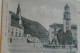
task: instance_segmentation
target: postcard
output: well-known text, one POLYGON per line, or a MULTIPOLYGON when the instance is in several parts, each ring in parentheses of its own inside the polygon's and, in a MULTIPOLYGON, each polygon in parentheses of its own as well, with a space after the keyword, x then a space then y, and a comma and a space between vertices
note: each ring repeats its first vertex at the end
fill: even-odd
POLYGON ((7 0, 3 0, 3 11, 2 15, 3 13, 2 20, 2 38, 1 53, 79 53, 79 25, 80 9, 79 4, 80 6, 80 1, 78 0, 7 0))

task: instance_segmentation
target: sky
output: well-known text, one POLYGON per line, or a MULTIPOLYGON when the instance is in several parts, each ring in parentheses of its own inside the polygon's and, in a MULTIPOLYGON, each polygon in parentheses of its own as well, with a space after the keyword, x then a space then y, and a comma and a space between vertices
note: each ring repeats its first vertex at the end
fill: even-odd
POLYGON ((9 2, 8 0, 9 4, 8 7, 9 5, 9 10, 15 12, 16 13, 18 2, 20 5, 22 14, 21 12, 21 14, 22 16, 28 19, 39 22, 40 24, 44 26, 47 30, 49 29, 49 25, 53 24, 54 23, 61 23, 62 24, 63 23, 63 19, 64 7, 67 3, 68 4, 70 8, 71 17, 69 18, 71 18, 71 22, 72 24, 76 24, 75 20, 76 22, 76 11, 77 13, 75 3, 75 1, 73 0, 74 1, 70 0, 72 1, 64 0, 9 0, 9 2))

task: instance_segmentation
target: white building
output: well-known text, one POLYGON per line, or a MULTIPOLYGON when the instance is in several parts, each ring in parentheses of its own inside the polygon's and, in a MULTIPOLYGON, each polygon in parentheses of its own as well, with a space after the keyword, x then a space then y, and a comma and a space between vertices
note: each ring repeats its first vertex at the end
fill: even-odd
POLYGON ((63 25, 64 32, 68 31, 66 30, 71 30, 71 22, 70 13, 70 9, 68 5, 66 3, 66 6, 64 8, 65 11, 64 12, 63 25))
POLYGON ((16 11, 16 16, 13 15, 11 11, 9 11, 9 31, 8 29, 9 37, 9 43, 18 43, 19 41, 19 43, 22 42, 23 42, 23 38, 22 38, 24 34, 24 27, 22 26, 21 13, 20 4, 18 4, 17 13, 16 11))
MULTIPOLYGON (((50 25, 49 28, 49 32, 50 36, 49 37, 50 43, 51 43, 55 36, 54 32, 55 34, 54 30, 55 32, 55 26, 56 28, 56 34, 61 28, 65 33, 68 29, 69 30, 72 32, 72 35, 74 42, 78 42, 76 41, 77 39, 77 25, 74 24, 74 25, 71 24, 70 11, 70 9, 68 5, 66 3, 66 6, 64 8, 65 11, 64 12, 63 24, 59 24, 55 23, 50 25)), ((55 39, 57 40, 57 38, 55 39)), ((59 41, 57 41, 57 42, 58 42, 59 41)))

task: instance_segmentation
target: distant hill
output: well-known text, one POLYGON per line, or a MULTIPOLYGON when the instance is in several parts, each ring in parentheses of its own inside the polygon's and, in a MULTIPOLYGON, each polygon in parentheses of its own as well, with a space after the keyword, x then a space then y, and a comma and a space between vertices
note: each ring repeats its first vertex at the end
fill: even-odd
POLYGON ((42 42, 48 41, 48 31, 39 23, 38 22, 29 20, 23 17, 22 18, 22 23, 24 24, 22 24, 24 28, 24 33, 26 34, 30 34, 34 37, 38 37, 41 41, 42 42))
MULTIPOLYGON (((38 37, 42 43, 44 43, 48 42, 49 34, 47 30, 38 22, 30 20, 24 17, 21 17, 22 21, 22 24, 24 28, 24 34, 29 34, 34 37, 38 37)), ((10 19, 15 19, 16 21, 16 14, 12 12, 12 18, 10 19)))

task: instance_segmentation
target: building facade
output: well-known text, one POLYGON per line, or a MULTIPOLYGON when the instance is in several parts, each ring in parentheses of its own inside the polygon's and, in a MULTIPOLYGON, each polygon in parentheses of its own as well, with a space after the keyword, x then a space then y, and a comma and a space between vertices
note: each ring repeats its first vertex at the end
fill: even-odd
POLYGON ((24 34, 24 27, 22 26, 21 13, 20 4, 18 4, 17 13, 16 11, 16 16, 13 15, 11 11, 9 11, 9 28, 8 32, 9 36, 9 43, 18 43, 19 41, 19 43, 22 42, 23 42, 23 38, 22 38, 24 34))

